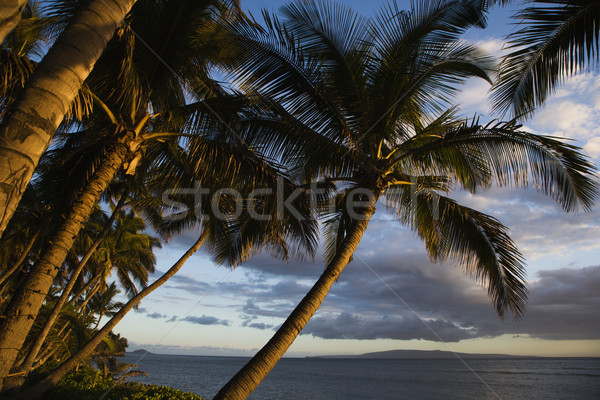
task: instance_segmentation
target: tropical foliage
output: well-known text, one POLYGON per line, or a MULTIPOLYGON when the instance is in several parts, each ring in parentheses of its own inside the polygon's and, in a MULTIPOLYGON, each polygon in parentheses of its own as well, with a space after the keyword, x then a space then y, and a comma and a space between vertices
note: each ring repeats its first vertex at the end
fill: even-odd
MULTIPOLYGON (((150 385, 132 382, 115 382, 119 379, 109 376, 104 376, 102 371, 93 369, 90 367, 83 367, 79 371, 71 373, 67 376, 54 388, 46 394, 44 398, 50 400, 68 399, 79 400, 96 400, 100 398, 111 400, 119 400, 123 399, 138 400, 202 400, 202 398, 196 394, 183 392, 164 386, 150 385)), ((43 372, 39 371, 38 377, 43 372)))
POLYGON ((503 60, 493 96, 495 107, 501 111, 510 111, 517 116, 530 114, 553 93, 557 85, 575 74, 587 71, 598 70, 600 58, 599 46, 600 36, 600 0, 546 0, 539 2, 530 0, 531 6, 519 11, 514 17, 521 28, 507 37, 508 49, 512 50, 503 60))
POLYGON ((296 2, 281 8, 281 19, 265 13, 266 29, 249 24, 230 25, 232 53, 236 54, 229 66, 232 75, 244 90, 263 101, 263 112, 251 115, 242 126, 242 139, 265 152, 276 157, 306 183, 323 180, 339 184, 329 204, 321 211, 325 227, 325 247, 328 263, 324 273, 267 344, 223 387, 215 399, 244 399, 270 371, 310 319, 351 258, 374 212, 380 197, 399 222, 413 230, 423 241, 432 261, 454 260, 470 275, 484 283, 500 317, 510 311, 518 317, 523 313, 526 301, 525 268, 521 254, 498 219, 462 205, 450 197, 458 188, 474 193, 495 185, 533 186, 552 197, 568 211, 591 208, 597 195, 593 166, 578 149, 550 137, 534 135, 520 130, 514 121, 484 125, 459 117, 451 102, 459 83, 472 76, 488 80, 494 64, 479 50, 459 39, 468 27, 485 25, 485 1, 421 1, 405 12, 394 3, 386 7, 373 19, 364 19, 345 6, 326 2, 296 2))

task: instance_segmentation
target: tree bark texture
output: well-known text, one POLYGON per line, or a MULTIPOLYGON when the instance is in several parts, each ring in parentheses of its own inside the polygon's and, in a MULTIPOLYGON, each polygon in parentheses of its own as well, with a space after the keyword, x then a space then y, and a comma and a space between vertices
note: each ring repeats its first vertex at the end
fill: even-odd
POLYGON ((136 0, 93 0, 74 20, 66 29, 38 66, 17 99, 0 127, 0 235, 3 233, 23 194, 41 157, 49 145, 53 136, 79 90, 122 20, 133 5, 136 0))

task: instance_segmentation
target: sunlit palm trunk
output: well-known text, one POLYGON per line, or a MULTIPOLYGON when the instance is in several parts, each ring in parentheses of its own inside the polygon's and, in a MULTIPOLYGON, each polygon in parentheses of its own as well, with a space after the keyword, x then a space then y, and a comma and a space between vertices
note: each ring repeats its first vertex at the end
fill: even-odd
POLYGON ((41 62, 28 82, 25 90, 20 94, 0 127, 0 235, 3 233, 23 194, 42 155, 45 151, 75 97, 106 45, 125 16, 136 0, 93 0, 75 19, 66 29, 41 62))
POLYGON ((30 239, 27 245, 16 262, 14 263, 12 267, 5 272, 0 278, 0 295, 4 291, 8 278, 19 269, 29 254, 39 235, 40 231, 38 229, 30 239))
POLYGON ((0 43, 2 43, 8 34, 14 29, 21 19, 21 15, 24 8, 28 0, 3 0, 0 3, 0 43))
POLYGON ((24 361, 18 368, 17 372, 24 372, 25 374, 31 369, 44 342, 47 336, 50 332, 56 321, 64 305, 67 301, 70 293, 88 261, 109 232, 113 224, 120 209, 124 206, 128 194, 123 194, 121 198, 113 211, 111 216, 105 225, 103 230, 93 244, 88 250, 81 260, 72 274, 67 284, 63 290, 58 300, 47 319, 42 329, 36 338, 24 361))
POLYGON ((341 247, 318 280, 270 340, 218 393, 213 400, 237 400, 246 399, 256 388, 269 373, 281 358, 320 306, 332 286, 349 262, 360 241, 375 210, 374 206, 376 198, 370 208, 363 215, 363 219, 356 221, 350 229, 341 247))
POLYGON ((137 304, 145 297, 163 284, 181 269, 185 263, 201 246, 207 236, 204 232, 193 246, 164 274, 158 279, 130 300, 95 334, 93 338, 67 360, 45 378, 30 389, 26 390, 17 397, 19 399, 32 399, 40 397, 44 393, 53 386, 69 372, 94 351, 96 347, 104 338, 122 319, 137 304))
POLYGON ((81 228, 89 218, 97 201, 110 183, 123 163, 128 153, 126 146, 121 144, 115 144, 114 148, 108 149, 106 159, 79 195, 56 232, 51 238, 46 248, 41 254, 39 259, 26 279, 12 299, 0 323, 0 379, 6 377, 39 311, 56 275, 81 228))

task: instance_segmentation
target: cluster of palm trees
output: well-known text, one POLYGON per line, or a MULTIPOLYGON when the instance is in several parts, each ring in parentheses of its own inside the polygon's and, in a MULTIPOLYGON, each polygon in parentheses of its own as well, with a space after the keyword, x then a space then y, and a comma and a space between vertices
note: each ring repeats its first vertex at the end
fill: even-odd
MULTIPOLYGON (((385 204, 391 213, 423 239, 432 260, 453 259, 486 286, 499 315, 523 313, 526 299, 523 258, 499 220, 457 203, 449 196, 456 188, 476 192, 492 185, 534 186, 553 198, 568 211, 592 208, 597 192, 593 167, 577 148, 556 139, 520 131, 515 120, 484 125, 460 117, 451 99, 459 84, 472 76, 494 82, 495 60, 460 38, 467 29, 486 26, 487 0, 421 0, 405 11, 392 2, 371 19, 363 18, 345 6, 327 1, 290 3, 276 16, 264 13, 264 27, 244 15, 237 1, 115 0, 51 0, 41 8, 31 1, 21 12, 22 1, 0 17, 0 33, 16 19, 10 13, 18 9, 21 20, 3 41, 0 100, 0 249, 1 269, 0 375, 3 390, 18 388, 32 368, 52 359, 61 361, 56 369, 21 396, 40 395, 80 363, 99 352, 114 326, 141 300, 173 276, 202 245, 218 262, 234 266, 263 249, 281 257, 315 255, 320 220, 322 222, 327 264, 321 277, 268 343, 215 397, 219 399, 245 399, 271 370, 310 319, 350 260, 378 204, 385 204), (149 285, 155 262, 153 249, 176 234, 192 230, 198 239, 165 274, 149 285), (226 188, 216 203, 184 195, 199 183, 212 194, 226 188), (119 289, 109 277, 116 278, 130 299, 124 304, 114 300, 119 289), (171 189, 177 204, 165 201, 165 191, 171 189), (280 207, 279 196, 289 196, 288 207, 280 207), (149 227, 158 237, 144 233, 149 227)), ((538 37, 525 28, 510 37, 515 50, 504 59, 494 94, 497 108, 527 115, 546 98, 556 83, 582 65, 597 60, 599 1, 556 1, 552 7, 527 9, 522 14, 538 37), (543 21, 552 21, 563 36, 550 34, 543 21)))

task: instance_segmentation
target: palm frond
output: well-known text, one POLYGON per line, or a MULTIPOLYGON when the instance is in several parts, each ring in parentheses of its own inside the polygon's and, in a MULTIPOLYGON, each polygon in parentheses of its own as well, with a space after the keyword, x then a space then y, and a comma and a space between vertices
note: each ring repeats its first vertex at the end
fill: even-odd
POLYGON ((426 188, 413 191, 406 187, 387 199, 395 200, 388 204, 396 213, 401 222, 411 227, 425 243, 428 252, 433 261, 453 260, 463 266, 469 274, 487 286, 489 295, 499 315, 503 317, 509 309, 517 317, 521 316, 525 309, 527 294, 525 283, 525 268, 522 255, 508 235, 508 230, 495 218, 467 207, 462 206, 450 199, 426 188))
POLYGON ((412 159, 420 166, 425 160, 437 171, 450 173, 457 177, 466 188, 475 189, 471 186, 474 182, 479 186, 487 186, 493 183, 492 178, 500 185, 515 185, 519 187, 527 187, 531 181, 534 187, 554 199, 567 211, 574 211, 579 207, 589 211, 598 197, 598 183, 594 178, 595 167, 577 147, 554 138, 521 131, 515 121, 478 126, 476 119, 470 123, 466 122, 461 126, 453 128, 434 140, 412 147, 413 142, 407 142, 404 146, 407 152, 398 151, 397 160, 412 159), (470 173, 464 176, 465 171, 470 173))
POLYGON ((508 36, 509 48, 514 50, 503 59, 500 69, 500 73, 493 92, 493 107, 502 112, 510 111, 515 116, 531 114, 535 108, 543 103, 559 84, 580 71, 597 69, 600 58, 599 46, 600 30, 600 2, 596 0, 547 0, 544 6, 533 6, 520 11, 515 17, 523 27, 508 36))

